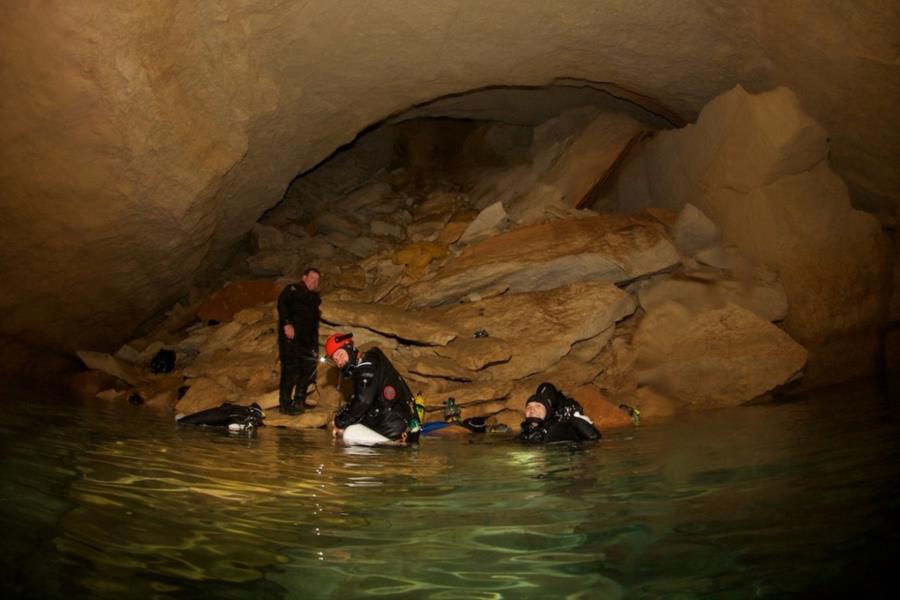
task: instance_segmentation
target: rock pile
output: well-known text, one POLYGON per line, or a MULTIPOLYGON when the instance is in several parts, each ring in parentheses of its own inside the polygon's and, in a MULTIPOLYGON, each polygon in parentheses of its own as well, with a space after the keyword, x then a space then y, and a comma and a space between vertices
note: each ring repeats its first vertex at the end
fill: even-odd
MULTIPOLYGON (((601 429, 633 422, 620 405, 636 408, 647 418, 685 411, 736 405, 759 398, 803 373, 807 352, 776 325, 788 312, 788 301, 777 274, 749 258, 700 208, 687 203, 678 215, 660 208, 627 215, 574 210, 614 158, 635 130, 633 123, 603 115, 590 118, 577 114, 585 128, 570 136, 537 134, 519 162, 453 182, 411 183, 401 170, 385 172, 348 193, 333 198, 292 193, 249 232, 251 251, 228 271, 245 275, 186 309, 178 305, 163 324, 146 337, 128 343, 114 356, 82 353, 86 366, 110 375, 84 374, 77 383, 90 393, 120 399, 140 397, 144 404, 190 413, 229 401, 272 408, 279 404, 275 301, 279 289, 310 265, 322 270, 322 339, 336 331, 352 331, 358 346, 379 345, 435 412, 451 396, 463 407, 463 414, 517 427, 525 399, 541 381, 549 380, 580 400, 601 429), (172 373, 151 374, 149 360, 162 348, 176 351, 177 361, 172 373), (486 196, 514 178, 519 193, 486 196), (568 152, 573 148, 589 157, 579 161, 568 152), (590 151, 593 137, 606 146, 590 151)), ((328 423, 343 396, 336 388, 336 369, 322 366, 308 412, 295 418, 271 414, 268 423, 317 428, 328 423)))

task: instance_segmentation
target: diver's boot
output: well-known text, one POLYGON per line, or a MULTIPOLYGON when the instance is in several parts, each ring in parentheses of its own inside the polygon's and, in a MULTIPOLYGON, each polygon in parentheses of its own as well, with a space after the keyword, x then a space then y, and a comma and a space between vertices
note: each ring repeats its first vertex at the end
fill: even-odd
POLYGON ((279 405, 279 410, 281 414, 292 416, 301 414, 305 411, 302 405, 298 405, 295 401, 291 401, 287 403, 283 403, 279 405))

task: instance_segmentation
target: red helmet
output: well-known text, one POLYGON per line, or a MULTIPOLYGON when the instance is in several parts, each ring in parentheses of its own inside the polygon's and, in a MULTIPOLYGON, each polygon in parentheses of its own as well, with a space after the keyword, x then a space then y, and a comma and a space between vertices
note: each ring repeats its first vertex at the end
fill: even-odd
POLYGON ((344 347, 352 347, 352 333, 336 333, 338 334, 333 334, 327 338, 325 345, 325 350, 327 358, 332 358, 336 351, 344 347))

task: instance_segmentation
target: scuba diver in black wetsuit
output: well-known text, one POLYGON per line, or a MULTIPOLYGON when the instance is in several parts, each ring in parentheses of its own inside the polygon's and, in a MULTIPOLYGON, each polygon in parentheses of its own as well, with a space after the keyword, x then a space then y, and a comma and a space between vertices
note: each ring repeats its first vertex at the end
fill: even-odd
POLYGON ((550 443, 567 441, 600 440, 601 434, 586 415, 578 402, 565 396, 550 383, 544 382, 539 385, 536 391, 526 402, 525 413, 526 419, 521 425, 519 440, 530 443, 550 443))
POLYGON ((279 320, 278 336, 281 367, 281 375, 279 391, 279 408, 282 413, 290 415, 302 413, 309 384, 313 382, 316 374, 318 351, 319 306, 321 301, 317 292, 321 275, 316 268, 308 268, 302 275, 301 282, 289 285, 280 293, 277 304, 279 320))
POLYGON ((353 392, 348 401, 336 414, 333 425, 333 436, 340 436, 349 425, 360 424, 391 440, 411 443, 418 440, 419 427, 414 398, 406 383, 382 351, 376 347, 362 354, 352 345, 352 334, 334 334, 327 339, 325 347, 327 356, 341 369, 344 376, 351 377, 353 381, 353 392))

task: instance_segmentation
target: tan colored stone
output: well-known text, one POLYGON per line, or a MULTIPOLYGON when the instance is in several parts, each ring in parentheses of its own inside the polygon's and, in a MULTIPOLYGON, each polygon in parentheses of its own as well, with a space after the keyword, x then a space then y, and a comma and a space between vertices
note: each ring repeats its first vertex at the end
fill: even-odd
POLYGON ((716 244, 721 236, 721 231, 702 211, 690 203, 686 203, 671 227, 671 233, 676 249, 684 256, 693 256, 698 252, 716 244))
POLYGON ((518 433, 520 429, 521 423, 525 420, 524 411, 513 409, 506 409, 495 414, 488 419, 488 424, 493 425, 497 424, 506 425, 512 433, 518 433))
POLYGON ((458 334, 453 328, 443 325, 440 321, 422 314, 409 312, 386 304, 366 304, 348 301, 332 302, 329 297, 325 297, 321 306, 322 320, 337 325, 349 325, 363 327, 382 334, 397 337, 409 341, 432 345, 443 345, 455 338, 458 334))
POLYGON ((227 348, 232 339, 241 331, 242 325, 235 321, 231 321, 218 326, 214 327, 206 341, 201 345, 201 352, 206 353, 213 353, 225 348, 227 348))
POLYGON ((410 372, 429 377, 438 377, 455 381, 470 381, 475 377, 471 371, 459 365, 459 363, 453 360, 432 354, 430 355, 422 353, 409 364, 407 368, 410 372))
POLYGON ((248 325, 256 322, 268 317, 268 312, 266 309, 259 307, 254 307, 241 310, 234 315, 234 321, 243 325, 248 325))
POLYGON ((279 405, 279 390, 275 389, 267 392, 249 396, 241 396, 240 401, 242 405, 248 405, 255 403, 265 411, 276 409, 279 405))
POLYGON ((634 426, 630 416, 608 397, 591 385, 580 387, 573 391, 572 397, 583 407, 585 413, 593 422, 595 426, 602 433, 609 429, 634 426))
POLYGON ((404 265, 408 274, 414 278, 418 278, 422 276, 431 262, 436 259, 442 258, 447 255, 447 246, 434 242, 419 241, 409 245, 395 252, 393 256, 393 260, 395 264, 404 265))
POLYGON ((479 370, 490 364, 500 363, 508 361, 512 355, 512 350, 507 342, 499 339, 489 337, 485 338, 466 337, 460 336, 443 346, 436 347, 434 351, 438 355, 452 360, 464 368, 474 371, 479 370))
POLYGON ((74 374, 69 381, 69 389, 80 397, 89 398, 96 396, 101 391, 113 388, 118 378, 104 371, 96 370, 88 370, 74 374))
POLYGON ((641 422, 651 422, 669 418, 676 415, 680 407, 679 403, 654 390, 649 387, 639 387, 629 395, 623 396, 619 399, 622 403, 637 409, 641 412, 639 417, 641 422))
POLYGON ((636 369, 641 383, 667 395, 677 402, 680 410, 693 410, 732 406, 747 402, 785 383, 801 373, 806 364, 807 352, 780 329, 737 305, 729 304, 722 308, 695 313, 672 301, 657 307, 642 319, 632 341, 637 351, 636 369))
POLYGON ((252 307, 260 304, 274 301, 280 292, 275 282, 267 279, 258 279, 254 280, 245 280, 229 284, 212 294, 197 307, 197 316, 204 321, 214 320, 220 322, 231 321, 235 314, 246 308, 252 307))
POLYGON ((205 377, 187 380, 184 385, 190 386, 184 396, 176 404, 176 410, 179 414, 190 415, 205 410, 216 407, 225 402, 236 402, 238 396, 215 380, 205 377))
POLYGON ((621 215, 600 215, 593 217, 565 219, 549 223, 521 227, 468 247, 439 270, 434 277, 411 286, 413 306, 436 305, 461 298, 470 293, 495 287, 499 284, 507 285, 512 292, 550 289, 578 281, 596 281, 621 282, 671 267, 679 261, 679 256, 658 224, 621 215))
POLYGON ((678 216, 674 211, 659 207, 649 206, 641 209, 641 214, 645 214, 657 221, 668 229, 670 229, 674 224, 678 216))
POLYGON ((772 267, 780 276, 790 307, 784 322, 785 330, 810 350, 811 371, 827 376, 816 383, 829 384, 860 372, 854 361, 869 362, 868 356, 847 356, 846 368, 836 371, 816 366, 820 356, 826 362, 838 346, 866 331, 873 335, 884 315, 886 299, 887 244, 875 217, 852 208, 846 185, 829 167, 827 133, 803 111, 796 95, 785 87, 754 96, 737 87, 708 103, 695 126, 659 134, 620 175, 618 189, 620 208, 634 211, 651 201, 676 210, 691 201, 722 230, 724 238, 737 246, 752 262, 772 267))
MULTIPOLYGON (((641 129, 641 124, 623 113, 602 113, 595 116, 583 127, 578 127, 577 131, 566 136, 565 140, 555 140, 554 147, 548 149, 550 156, 535 158, 536 163, 546 161, 552 164, 540 177, 540 181, 559 191, 559 198, 566 206, 575 207, 588 196, 607 171, 615 162, 628 143, 641 129)), ((538 138, 542 135, 552 120, 536 128, 535 137, 538 138)), ((541 142, 536 138, 536 145, 541 142)))
POLYGON ((572 345, 570 353, 566 355, 586 363, 593 361, 603 350, 611 340, 615 332, 615 326, 610 326, 595 336, 586 340, 579 341, 572 345))
POLYGON ((634 298, 612 284, 601 282, 585 282, 549 290, 506 295, 471 304, 458 304, 431 310, 427 314, 435 314, 440 321, 450 324, 461 332, 471 332, 486 327, 491 337, 507 342, 514 351, 509 362, 489 367, 487 371, 496 379, 516 379, 544 371, 569 352, 572 344, 595 336, 632 312, 635 307, 634 298))
POLYGON ((139 375, 133 367, 127 363, 113 356, 104 353, 88 351, 76 351, 77 355, 88 369, 102 371, 123 381, 133 386, 140 385, 141 379, 139 375))
POLYGON ((767 279, 764 272, 743 281, 735 280, 713 271, 708 271, 709 278, 705 279, 682 273, 646 281, 638 289, 638 297, 643 310, 650 311, 660 305, 670 301, 676 301, 693 310, 702 310, 708 308, 718 308, 730 303, 739 305, 768 321, 780 321, 784 319, 788 310, 787 299, 783 288, 777 278, 767 279))
POLYGON ((635 365, 637 354, 629 339, 622 337, 614 337, 608 346, 595 361, 600 371, 594 382, 599 389, 613 396, 625 393, 631 393, 638 387, 638 379, 635 365))
POLYGON ((470 222, 465 229, 459 239, 459 244, 470 244, 487 238, 497 234, 505 228, 509 222, 509 217, 504 209, 502 202, 495 202, 482 210, 475 219, 470 222))
POLYGON ((458 217, 454 217, 454 220, 450 221, 442 230, 435 241, 437 244, 448 246, 458 241, 468 226, 468 221, 455 220, 458 217))

